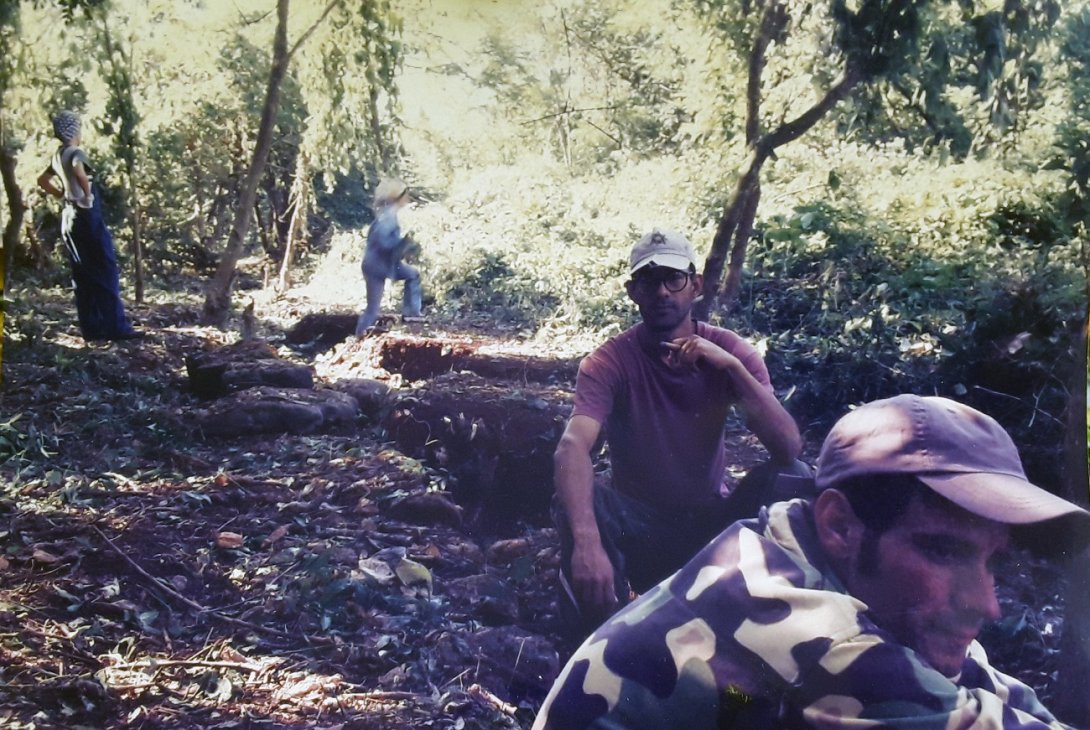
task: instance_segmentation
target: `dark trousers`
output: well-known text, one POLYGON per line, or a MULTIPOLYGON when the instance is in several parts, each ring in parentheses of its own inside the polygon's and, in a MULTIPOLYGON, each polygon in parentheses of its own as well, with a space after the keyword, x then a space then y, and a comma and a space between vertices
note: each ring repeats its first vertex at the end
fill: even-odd
POLYGON ((78 320, 81 333, 85 340, 109 339, 131 331, 120 295, 118 270, 112 237, 103 219, 97 190, 93 207, 88 209, 66 206, 62 230, 62 234, 69 253, 69 259, 74 286, 78 320))
MULTIPOLYGON (((643 593, 675 572, 724 529, 739 520, 756 516, 762 506, 792 498, 813 496, 812 468, 800 461, 785 466, 765 463, 750 470, 728 497, 699 509, 666 512, 601 485, 594 485, 594 506, 596 519, 604 548, 614 569, 614 584, 619 607, 629 602, 630 592, 643 593)), ((561 540, 561 619, 568 633, 581 639, 596 627, 599 617, 584 617, 570 588, 573 541, 569 523, 559 500, 554 497, 552 515, 561 540)))

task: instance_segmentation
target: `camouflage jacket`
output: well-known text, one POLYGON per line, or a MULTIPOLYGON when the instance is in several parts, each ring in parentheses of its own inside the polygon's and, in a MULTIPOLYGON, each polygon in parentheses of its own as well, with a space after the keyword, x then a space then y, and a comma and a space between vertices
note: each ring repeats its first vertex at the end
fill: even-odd
POLYGON ((656 730, 718 728, 847 728, 882 727, 944 730, 950 728, 1062 728, 1029 687, 989 666, 983 647, 973 641, 958 678, 947 678, 868 619, 865 605, 848 594, 822 560, 808 503, 798 500, 774 504, 757 519, 738 522, 720 535, 683 568, 603 624, 576 652, 553 686, 534 724, 534 729, 619 728, 656 730))

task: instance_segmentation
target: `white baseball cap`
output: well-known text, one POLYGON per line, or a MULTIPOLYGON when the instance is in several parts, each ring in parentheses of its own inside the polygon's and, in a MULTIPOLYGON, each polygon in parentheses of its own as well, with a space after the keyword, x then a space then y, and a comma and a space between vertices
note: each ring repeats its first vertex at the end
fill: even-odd
POLYGON ((683 235, 670 229, 657 227, 640 239, 631 250, 629 261, 629 271, 631 275, 638 270, 648 266, 665 267, 686 271, 696 268, 696 256, 691 242, 683 235))

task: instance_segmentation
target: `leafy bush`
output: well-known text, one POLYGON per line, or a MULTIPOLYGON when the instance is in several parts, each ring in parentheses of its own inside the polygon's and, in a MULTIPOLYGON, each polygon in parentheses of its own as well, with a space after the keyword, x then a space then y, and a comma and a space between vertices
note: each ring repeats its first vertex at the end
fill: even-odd
POLYGON ((905 392, 946 395, 969 403, 1001 420, 1023 447, 1027 470, 1048 482, 1057 479, 1068 384, 1075 381, 1077 329, 1084 312, 1085 269, 1075 264, 1080 245, 1047 191, 1009 191, 1006 197, 945 210, 929 219, 898 215, 876 220, 851 201, 842 207, 823 200, 798 206, 789 214, 773 215, 760 226, 742 296, 732 313, 733 326, 763 340, 774 382, 791 390, 790 406, 803 421, 824 429, 851 404, 905 392))

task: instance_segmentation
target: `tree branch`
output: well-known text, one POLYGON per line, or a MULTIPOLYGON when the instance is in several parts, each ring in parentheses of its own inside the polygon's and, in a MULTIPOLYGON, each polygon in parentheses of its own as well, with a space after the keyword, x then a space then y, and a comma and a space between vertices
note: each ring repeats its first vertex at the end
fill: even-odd
POLYGON ((862 79, 864 75, 849 61, 840 80, 830 88, 822 98, 807 110, 794 119, 781 125, 758 141, 756 145, 763 149, 765 155, 770 154, 773 150, 798 138, 810 129, 840 101, 848 95, 862 79))
POLYGON ((561 111, 521 122, 520 125, 524 126, 529 124, 554 118, 560 116, 581 112, 592 111, 611 111, 622 107, 613 104, 608 106, 577 108, 573 108, 565 109, 561 111))
POLYGON ((768 5, 762 17, 760 29, 754 43, 749 57, 746 102, 746 113, 745 134, 747 145, 754 145, 759 135, 761 101, 761 80, 767 61, 766 51, 773 37, 781 31, 787 18, 783 3, 777 0, 768 5))
POLYGON ((316 29, 325 19, 333 9, 335 7, 341 4, 344 0, 331 0, 320 16, 298 39, 288 52, 287 57, 289 61, 294 54, 316 29))

